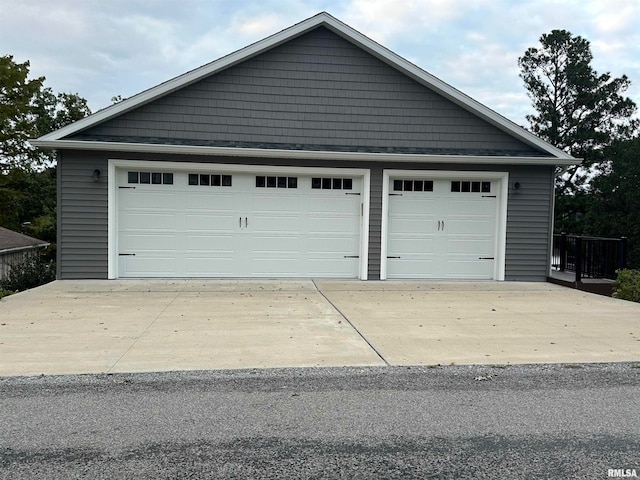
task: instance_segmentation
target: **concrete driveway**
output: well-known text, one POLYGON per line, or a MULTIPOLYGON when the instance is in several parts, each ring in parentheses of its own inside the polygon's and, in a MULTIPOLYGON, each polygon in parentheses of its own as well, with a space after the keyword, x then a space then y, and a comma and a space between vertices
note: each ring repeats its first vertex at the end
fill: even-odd
POLYGON ((543 283, 479 282, 378 282, 311 280, 123 280, 115 281, 59 281, 0 300, 0 375, 19 375, 311 366, 494 364, 640 361, 640 304, 617 300, 543 283))

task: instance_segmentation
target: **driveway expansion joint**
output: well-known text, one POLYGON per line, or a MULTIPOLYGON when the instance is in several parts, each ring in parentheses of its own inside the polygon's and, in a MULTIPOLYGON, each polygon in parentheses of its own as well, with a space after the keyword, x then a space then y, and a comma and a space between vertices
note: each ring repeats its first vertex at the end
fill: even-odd
POLYGON ((112 373, 114 368, 119 364, 122 360, 133 348, 147 332, 157 321, 164 313, 184 291, 184 285, 181 289, 171 293, 175 293, 174 297, 167 304, 145 328, 135 339, 129 346, 125 351, 111 366, 106 373, 112 373))
POLYGON ((312 282, 317 291, 340 315, 351 327, 366 343, 385 364, 387 366, 392 366, 377 349, 373 345, 358 329, 348 318, 318 287, 315 281, 312 278, 312 282))

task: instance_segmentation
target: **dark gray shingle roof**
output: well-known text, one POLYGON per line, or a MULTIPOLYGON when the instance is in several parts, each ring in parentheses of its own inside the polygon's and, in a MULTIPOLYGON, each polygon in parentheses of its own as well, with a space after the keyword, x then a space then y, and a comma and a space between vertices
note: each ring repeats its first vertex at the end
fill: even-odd
POLYGON ((2 227, 0 227, 0 252, 32 247, 46 246, 49 243, 2 227))

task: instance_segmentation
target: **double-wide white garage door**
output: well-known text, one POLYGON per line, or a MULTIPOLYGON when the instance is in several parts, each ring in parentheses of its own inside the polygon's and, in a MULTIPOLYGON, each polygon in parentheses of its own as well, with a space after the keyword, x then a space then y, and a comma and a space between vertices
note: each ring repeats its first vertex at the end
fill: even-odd
POLYGON ((345 175, 303 175, 261 172, 251 173, 221 171, 148 169, 150 168, 117 168, 117 209, 118 277, 359 277, 362 213, 362 177, 345 175))

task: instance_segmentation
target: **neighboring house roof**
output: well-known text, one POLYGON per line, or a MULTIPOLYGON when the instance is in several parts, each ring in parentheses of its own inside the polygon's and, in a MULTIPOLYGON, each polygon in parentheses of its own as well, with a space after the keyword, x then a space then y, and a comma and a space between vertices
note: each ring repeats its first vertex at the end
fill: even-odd
MULTIPOLYGON (((322 12, 293 26, 226 56, 161 84, 76 122, 32 141, 33 145, 44 148, 71 148, 151 151, 164 152, 180 152, 198 154, 216 153, 223 154, 258 155, 262 152, 266 156, 280 155, 290 149, 284 148, 266 153, 267 149, 245 148, 241 146, 169 145, 160 143, 108 142, 86 139, 82 140, 66 138, 153 101, 278 46, 321 26, 326 28, 426 87, 523 142, 549 154, 553 158, 533 159, 533 163, 566 164, 575 164, 580 162, 563 151, 555 147, 444 82, 326 13, 322 12)), ((409 152, 388 155, 408 160, 407 156, 413 156, 409 152)), ((352 157, 367 152, 342 152, 343 156, 352 157)), ((309 152, 310 158, 320 158, 322 152, 309 152)), ((336 158, 336 152, 328 152, 332 158, 336 158)))
POLYGON ((48 246, 50 243, 1 227, 0 227, 0 253, 6 253, 21 250, 48 246))

